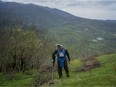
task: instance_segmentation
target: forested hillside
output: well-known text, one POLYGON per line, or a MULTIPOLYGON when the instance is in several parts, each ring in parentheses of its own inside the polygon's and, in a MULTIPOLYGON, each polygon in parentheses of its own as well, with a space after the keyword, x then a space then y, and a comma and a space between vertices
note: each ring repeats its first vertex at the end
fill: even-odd
POLYGON ((20 27, 23 25, 30 26, 32 25, 37 27, 38 28, 44 28, 48 30, 48 33, 49 31, 54 38, 55 36, 55 40, 53 40, 53 43, 61 43, 69 49, 71 50, 72 54, 74 54, 73 57, 77 56, 75 53, 75 52, 81 54, 78 56, 82 56, 83 54, 82 49, 86 51, 83 53, 87 53, 84 56, 91 54, 102 54, 111 53, 115 53, 116 51, 115 46, 116 48, 116 25, 115 20, 113 21, 109 20, 94 20, 77 17, 63 11, 57 9, 53 9, 48 7, 44 7, 36 5, 30 4, 21 4, 13 2, 0 2, 0 25, 1 27, 5 25, 12 26, 13 26, 16 24, 20 26, 20 27), (84 45, 87 41, 88 44, 85 48, 84 45), (74 48, 75 50, 75 51, 73 50, 74 48), (83 49, 86 48, 88 49, 83 49))
POLYGON ((115 63, 116 55, 116 20, 97 20, 89 19, 78 17, 58 9, 50 8, 32 4, 27 4, 12 2, 4 2, 0 1, 0 86, 32 86, 37 87, 41 86, 52 86, 47 83, 51 80, 51 72, 54 72, 55 83, 53 86, 59 87, 70 86, 116 86, 115 82, 116 62, 115 63), (59 81, 57 75, 56 77, 56 73, 57 67, 53 71, 52 60, 52 52, 56 49, 55 44, 61 43, 65 48, 67 48, 71 56, 71 63, 69 67, 71 78, 70 76, 67 80, 63 75, 63 79, 59 81), (83 70, 83 66, 86 71, 82 72, 78 72, 78 70, 83 70), (97 62, 98 66, 94 67, 90 64, 96 64, 97 62), (89 67, 86 68, 86 59, 89 67))

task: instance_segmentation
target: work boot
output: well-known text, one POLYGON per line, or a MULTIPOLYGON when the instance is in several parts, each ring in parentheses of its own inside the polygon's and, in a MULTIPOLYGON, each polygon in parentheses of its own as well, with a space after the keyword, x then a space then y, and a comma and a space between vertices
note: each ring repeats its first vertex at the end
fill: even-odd
POLYGON ((61 77, 63 76, 59 76, 59 79, 63 78, 61 77))
POLYGON ((70 77, 68 74, 67 77, 70 77))

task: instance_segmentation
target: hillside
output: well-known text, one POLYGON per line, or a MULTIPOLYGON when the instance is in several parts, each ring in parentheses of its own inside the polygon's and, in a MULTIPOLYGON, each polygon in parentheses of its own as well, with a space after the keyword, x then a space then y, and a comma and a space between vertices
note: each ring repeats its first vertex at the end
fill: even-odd
POLYGON ((70 50, 71 54, 74 59, 77 55, 77 53, 79 54, 78 56, 83 56, 100 54, 115 53, 116 51, 116 25, 115 20, 106 21, 100 20, 95 20, 77 17, 70 14, 66 12, 62 11, 58 9, 48 8, 50 7, 44 7, 32 4, 23 4, 12 2, 0 2, 0 28, 4 27, 4 25, 9 27, 9 26, 13 25, 12 26, 20 25, 18 26, 29 25, 27 26, 34 25, 38 27, 38 28, 40 27, 48 29, 48 30, 52 35, 56 39, 52 42, 55 43, 62 43, 66 48, 70 50), (85 50, 84 54, 83 51, 81 50, 85 50), (87 46, 84 45, 87 44, 87 46))
MULTIPOLYGON (((79 59, 73 60, 72 59, 70 66, 69 64, 70 72, 70 76, 68 79, 65 75, 65 73, 63 70, 63 77, 60 81, 58 78, 57 72, 55 72, 55 84, 51 85, 47 84, 42 85, 42 87, 71 87, 79 86, 83 87, 90 86, 100 86, 104 87, 105 86, 112 87, 110 86, 115 87, 116 85, 116 58, 116 54, 112 54, 108 55, 104 55, 97 58, 100 62, 101 63, 101 67, 95 68, 89 71, 85 72, 74 72, 75 68, 80 67, 81 65, 81 63, 79 59)), ((5 75, 4 74, 0 74, 0 81, 1 79, 0 84, 2 86, 30 86, 33 82, 35 77, 38 72, 37 70, 32 70, 28 71, 24 73, 20 72, 21 73, 11 74, 13 75, 9 74, 5 75)))
POLYGON ((68 21, 70 18, 72 19, 76 18, 74 16, 65 12, 61 11, 57 9, 53 9, 48 7, 44 7, 36 5, 30 4, 23 4, 12 2, 0 2, 0 14, 1 12, 0 17, 2 21, 4 19, 11 20, 11 22, 13 22, 17 20, 18 21, 19 21, 30 24, 35 24, 37 26, 47 27, 47 28, 55 26, 55 27, 57 26, 61 26, 63 23, 68 22, 68 21), (65 20, 67 19, 68 17, 68 20, 65 20))
MULTIPOLYGON (((99 86, 97 87, 102 86, 102 87, 106 86, 111 87, 111 86, 115 87, 116 85, 115 81, 116 83, 116 54, 112 54, 110 55, 106 55, 98 57, 98 59, 101 63, 101 67, 96 68, 86 72, 82 72, 78 73, 79 72, 74 72, 74 69, 80 66, 81 63, 80 60, 73 60, 70 65, 70 67, 69 65, 71 71, 70 73, 70 77, 68 78, 64 75, 63 74, 63 79, 59 80, 57 75, 55 75, 55 84, 51 85, 44 85, 41 87, 78 87, 76 86, 80 87, 93 86, 91 87, 95 86, 99 86)), ((65 74, 65 72, 62 73, 65 74)))
POLYGON ((39 86, 46 87, 58 87, 77 86, 82 86, 80 87, 87 86, 111 86, 115 87, 116 85, 116 28, 116 20, 99 20, 83 18, 79 17, 63 11, 59 9, 40 6, 39 5, 19 3, 13 2, 4 2, 0 0, 0 86, 19 86, 17 87, 27 86, 32 87, 30 86, 39 87, 39 86), (60 43, 68 50, 71 57, 71 62, 69 66, 70 70, 70 77, 66 78, 63 70, 63 79, 59 80, 57 72, 57 67, 55 73, 54 71, 55 84, 52 85, 48 84, 51 78, 52 64, 51 56, 55 48, 55 43, 60 43), (94 68, 91 64, 98 64, 98 66, 94 68), (87 69, 83 72, 76 72, 82 69, 87 69), (88 63, 89 61, 89 65, 87 65, 88 63))

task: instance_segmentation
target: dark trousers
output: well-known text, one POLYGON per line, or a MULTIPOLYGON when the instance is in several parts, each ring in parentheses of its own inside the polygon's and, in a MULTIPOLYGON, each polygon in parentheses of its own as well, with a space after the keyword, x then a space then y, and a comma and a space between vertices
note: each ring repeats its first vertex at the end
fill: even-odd
MULTIPOLYGON (((66 59, 64 62, 64 68, 67 75, 69 75, 69 70, 66 59)), ((60 78, 62 75, 62 67, 60 67, 60 61, 58 61, 58 73, 60 78)))

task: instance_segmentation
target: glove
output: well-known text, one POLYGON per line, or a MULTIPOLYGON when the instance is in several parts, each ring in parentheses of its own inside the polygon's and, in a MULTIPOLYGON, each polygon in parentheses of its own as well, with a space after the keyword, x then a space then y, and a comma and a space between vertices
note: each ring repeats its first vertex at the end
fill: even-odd
POLYGON ((55 62, 56 61, 52 59, 51 62, 51 64, 52 62, 54 67, 55 62))
POLYGON ((67 64, 70 64, 70 62, 71 61, 67 60, 67 64))

